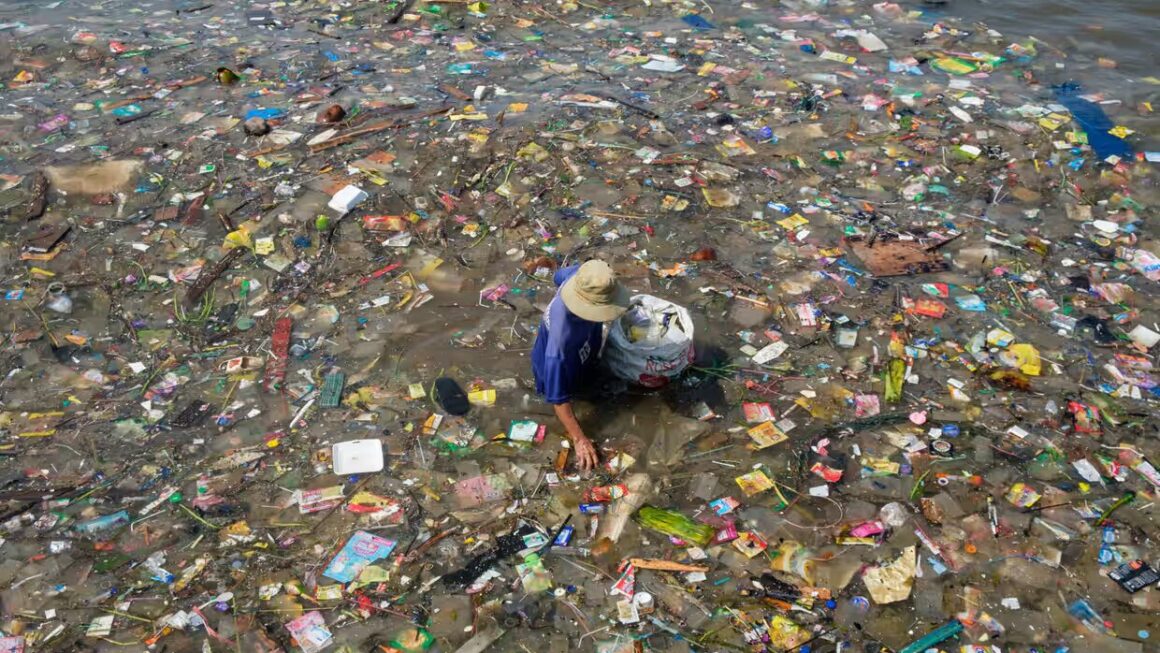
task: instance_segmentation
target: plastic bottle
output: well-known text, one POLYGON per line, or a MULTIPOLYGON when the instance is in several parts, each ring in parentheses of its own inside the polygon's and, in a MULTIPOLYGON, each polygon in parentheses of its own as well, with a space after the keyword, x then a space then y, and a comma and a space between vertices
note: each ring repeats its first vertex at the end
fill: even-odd
POLYGON ((92 535, 107 530, 111 529, 117 526, 129 523, 130 519, 128 511, 122 510, 112 514, 100 517, 77 524, 74 528, 80 533, 87 535, 92 535))
POLYGON ((652 488, 651 478, 647 474, 641 473, 629 475, 624 484, 628 491, 627 496, 611 505, 607 516, 601 520, 596 535, 597 539, 607 538, 614 542, 619 539, 630 517, 641 507, 651 494, 652 488))
POLYGON ((1160 611, 1160 590, 1152 589, 1140 592, 1132 596, 1131 600, 1131 604, 1136 607, 1151 612, 1160 611))
POLYGON ((981 246, 964 247, 953 256, 952 263, 956 269, 972 272, 979 272, 985 270, 989 265, 993 265, 1000 257, 999 252, 993 248, 981 244, 981 246))
POLYGON ((64 292, 63 285, 58 289, 50 288, 50 296, 45 305, 48 309, 61 314, 71 314, 73 307, 73 300, 64 292))
POLYGON ((772 552, 770 563, 771 569, 796 575, 803 579, 808 583, 813 583, 815 567, 813 552, 798 542, 792 541, 785 541, 772 552))
POLYGON ((898 528, 905 524, 909 517, 904 507, 895 501, 882 506, 878 516, 881 521, 894 528, 898 528))
POLYGON ((597 502, 606 503, 626 496, 629 492, 627 486, 623 483, 593 487, 586 491, 582 496, 582 501, 587 502, 597 502))
POLYGON ((519 574, 524 591, 528 593, 537 593, 550 590, 553 586, 552 576, 544 566, 538 554, 528 554, 522 564, 517 565, 517 570, 519 574))
POLYGON ((901 649, 900 653, 921 653, 929 648, 934 646, 955 636, 963 630, 962 624, 956 620, 949 623, 925 635, 914 642, 901 649))
POLYGON ((143 566, 149 571, 152 579, 167 584, 172 584, 176 578, 173 574, 162 568, 162 566, 165 562, 165 554, 160 551, 152 553, 143 563, 143 566))

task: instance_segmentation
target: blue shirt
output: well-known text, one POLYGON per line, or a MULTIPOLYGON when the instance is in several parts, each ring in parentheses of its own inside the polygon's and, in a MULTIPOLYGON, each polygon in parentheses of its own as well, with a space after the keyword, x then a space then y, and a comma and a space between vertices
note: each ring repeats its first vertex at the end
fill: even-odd
MULTIPOLYGON (((532 366, 536 384, 536 390, 549 404, 560 404, 570 402, 584 376, 594 367, 602 345, 603 323, 586 320, 570 313, 558 292, 545 311, 532 352, 532 366)), ((557 271, 553 282, 560 288, 581 267, 577 264, 557 271)))

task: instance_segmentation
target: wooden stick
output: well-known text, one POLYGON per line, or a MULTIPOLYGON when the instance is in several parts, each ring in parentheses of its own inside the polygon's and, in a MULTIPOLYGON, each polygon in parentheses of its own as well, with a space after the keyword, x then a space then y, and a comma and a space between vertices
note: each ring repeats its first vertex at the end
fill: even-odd
POLYGON ((646 220, 650 219, 650 217, 625 214, 603 211, 592 210, 588 212, 598 217, 609 218, 631 219, 642 220, 646 220))
POLYGON ((251 158, 258 158, 258 157, 285 149, 287 145, 274 145, 276 146, 271 146, 245 153, 244 156, 251 158))
POLYGON ((446 105, 437 109, 425 112, 406 119, 387 120, 373 123, 365 127, 359 128, 316 144, 309 146, 312 154, 348 143, 362 136, 390 129, 404 127, 418 120, 449 112, 454 107, 446 105))
POLYGON ((47 196, 49 188, 49 182, 47 176, 42 172, 38 171, 34 173, 30 192, 32 197, 27 206, 25 217, 26 220, 34 220, 39 218, 44 214, 47 204, 47 196))
POLYGON ((387 24, 396 24, 406 12, 412 4, 413 0, 403 0, 387 20, 387 24))
POLYGON ((404 556, 404 562, 409 563, 417 561, 425 552, 440 541, 453 534, 459 531, 460 527, 457 525, 444 530, 434 535, 418 545, 404 556))
POLYGON ((329 34, 319 29, 311 27, 312 28, 307 28, 307 31, 324 37, 333 39, 341 41, 342 37, 329 34))
POLYGON ((146 94, 129 97, 125 99, 109 103, 101 106, 102 113, 108 113, 115 109, 130 105, 140 101, 151 99, 154 96, 151 94, 146 94))
POLYGON ((530 7, 534 12, 544 16, 561 24, 566 26, 571 27, 571 25, 562 19, 552 14, 539 6, 530 7))
POLYGON ((694 565, 656 559, 630 558, 628 562, 638 569, 679 572, 707 572, 710 566, 704 565, 694 565))
POLYGON ((604 94, 601 96, 606 99, 617 103, 652 120, 660 120, 660 115, 650 110, 635 104, 628 102, 610 94, 604 94))
POLYGON ((115 121, 117 125, 123 125, 131 123, 141 119, 143 119, 158 113, 158 109, 154 108, 154 109, 145 110, 140 113, 128 116, 117 117, 115 121))
POLYGON ((173 90, 177 90, 182 88, 199 84, 208 80, 208 77, 203 75, 183 80, 179 80, 166 84, 166 87, 173 90))
POLYGON ((241 257, 246 249, 239 247, 230 250, 217 262, 207 269, 203 269, 196 280, 190 287, 183 300, 183 304, 187 310, 197 305, 202 296, 236 259, 241 257))
POLYGON ((462 101, 468 101, 472 100, 472 96, 464 92, 451 84, 444 83, 439 85, 438 89, 462 101))

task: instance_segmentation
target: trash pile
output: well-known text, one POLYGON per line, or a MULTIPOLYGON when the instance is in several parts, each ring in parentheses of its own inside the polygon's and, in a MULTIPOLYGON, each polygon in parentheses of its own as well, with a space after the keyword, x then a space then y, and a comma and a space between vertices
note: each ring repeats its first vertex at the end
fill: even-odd
POLYGON ((567 0, 554 3, 401 0, 351 3, 166 1, 64 7, 58 3, 0 21, 7 87, 0 115, 0 280, 0 456, 0 651, 670 651, 905 651, 1131 653, 1157 650, 1160 554, 1155 542, 1160 450, 1156 424, 1160 244, 1146 224, 1158 202, 1152 78, 1113 86, 1113 72, 1048 43, 958 22, 944 12, 898 4, 567 0), (609 330, 623 364, 577 413, 603 460, 595 474, 578 474, 551 408, 536 398, 527 359, 558 268, 594 257, 609 261, 644 303, 609 330), (622 356, 636 345, 664 350, 653 357, 622 356))

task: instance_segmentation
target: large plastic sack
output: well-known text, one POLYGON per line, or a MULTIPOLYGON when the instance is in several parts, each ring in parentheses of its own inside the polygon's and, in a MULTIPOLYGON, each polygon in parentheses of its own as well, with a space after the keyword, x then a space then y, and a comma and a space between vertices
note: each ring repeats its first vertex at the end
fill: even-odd
POLYGON ((637 295, 632 298, 632 306, 625 314, 611 325, 602 357, 610 372, 627 381, 651 388, 661 387, 681 374, 694 358, 693 325, 691 316, 685 308, 659 298, 648 295, 637 295))

